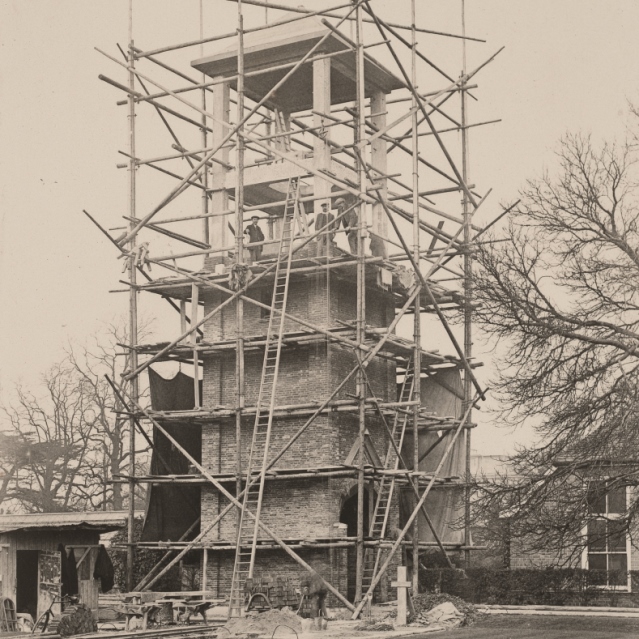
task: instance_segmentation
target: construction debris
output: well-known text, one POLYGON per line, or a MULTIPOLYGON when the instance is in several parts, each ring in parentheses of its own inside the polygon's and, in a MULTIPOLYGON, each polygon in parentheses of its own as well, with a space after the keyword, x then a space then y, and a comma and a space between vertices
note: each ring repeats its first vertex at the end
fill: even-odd
POLYGON ((448 628, 473 625, 479 616, 478 610, 473 604, 469 603, 458 597, 443 593, 441 594, 425 594, 414 597, 413 602, 415 613, 412 623, 426 626, 437 625, 448 628))
POLYGON ((464 615, 458 611, 456 607, 450 602, 445 602, 435 607, 429 612, 421 616, 428 626, 432 626, 434 625, 445 628, 455 628, 461 626, 464 619, 464 615))
POLYGON ((289 608, 284 608, 280 610, 273 609, 262 613, 256 612, 249 612, 243 617, 231 618, 223 628, 227 630, 233 635, 249 635, 254 634, 271 636, 278 627, 290 628, 297 633, 302 632, 302 619, 298 616, 289 608))

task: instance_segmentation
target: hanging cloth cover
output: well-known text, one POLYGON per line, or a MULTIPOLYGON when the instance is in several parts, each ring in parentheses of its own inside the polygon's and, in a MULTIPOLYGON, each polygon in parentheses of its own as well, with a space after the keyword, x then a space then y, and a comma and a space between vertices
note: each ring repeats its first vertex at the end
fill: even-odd
MULTIPOLYGON (((172 379, 165 379, 150 367, 148 368, 151 402, 151 406, 154 411, 171 411, 192 410, 194 407, 194 382, 193 378, 179 371, 172 379)), ((202 397, 202 380, 199 380, 199 396, 202 397)))
MULTIPOLYGON (((442 542, 454 544, 463 543, 464 490, 462 486, 452 484, 434 485, 425 502, 425 508, 442 542)), ((421 380, 421 390, 422 406, 437 416, 459 419, 463 416, 463 388, 459 369, 440 370, 427 378, 421 380)), ((419 434, 419 449, 420 457, 434 446, 419 464, 419 470, 425 472, 434 472, 439 464, 454 434, 454 431, 431 432, 419 434)), ((465 471, 464 438, 461 432, 439 473, 440 477, 457 477, 464 478, 465 471)), ((421 512, 419 518, 419 532, 420 542, 435 542, 435 537, 421 512)), ((414 495, 410 489, 403 489, 402 493, 408 505, 415 503, 414 495)))
POLYGON ((94 567, 93 578, 100 580, 101 593, 106 593, 112 589, 114 584, 114 567, 110 557, 103 544, 101 544, 99 548, 98 555, 94 567))
POLYGON ((69 595, 69 573, 67 555, 66 550, 64 544, 60 543, 57 548, 57 550, 60 554, 61 558, 61 595, 69 595))
MULTIPOLYGON (((177 484, 166 484, 150 485, 148 490, 145 517, 141 541, 178 541, 200 515, 200 486, 177 484)), ((194 406, 194 387, 193 378, 181 372, 171 379, 165 379, 152 369, 148 368, 151 405, 153 411, 169 411, 192 410, 194 406)), ((176 449, 165 435, 154 428, 153 437, 153 448, 150 467, 150 475, 183 475, 189 473, 189 462, 180 451, 176 449)), ((188 423, 162 423, 163 428, 193 457, 199 462, 201 461, 201 426, 188 423)), ((197 526, 190 535, 194 536, 199 532, 197 526)), ((202 385, 200 380, 200 397, 202 385)))
MULTIPOLYGON (((63 581, 62 587, 62 594, 73 595, 77 595, 79 591, 78 575, 77 571, 75 554, 73 548, 70 549, 67 555, 64 549, 63 545, 61 555, 63 570, 66 563, 66 579, 67 577, 66 589, 63 581)), ((62 578, 64 578, 64 572, 62 572, 62 578)))

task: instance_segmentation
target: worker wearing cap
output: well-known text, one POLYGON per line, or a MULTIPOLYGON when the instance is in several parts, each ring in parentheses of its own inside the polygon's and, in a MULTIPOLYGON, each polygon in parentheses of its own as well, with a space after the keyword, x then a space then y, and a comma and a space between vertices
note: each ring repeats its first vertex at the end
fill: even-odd
POLYGON ((251 224, 246 228, 244 232, 248 237, 249 243, 248 247, 250 259, 250 263, 254 263, 260 259, 263 249, 263 245, 259 243, 256 247, 250 244, 263 242, 266 238, 258 224, 259 219, 257 215, 251 218, 251 224))
MULTIPOLYGON (((358 219, 358 215, 354 207, 342 217, 342 223, 345 229, 350 251, 353 255, 357 254, 357 236, 359 220, 358 219)), ((335 200, 339 216, 347 209, 347 205, 346 201, 342 196, 335 200)))
POLYGON ((318 238, 318 255, 330 256, 332 253, 332 249, 335 245, 334 237, 338 226, 333 222, 334 216, 329 209, 330 203, 324 202, 320 213, 316 216, 315 225, 315 230, 322 233, 318 238))
POLYGON ((324 583, 316 571, 314 571, 310 574, 302 579, 300 586, 303 595, 308 596, 311 602, 311 617, 314 621, 315 628, 320 630, 319 620, 322 616, 328 621, 328 615, 325 602, 328 592, 324 583))

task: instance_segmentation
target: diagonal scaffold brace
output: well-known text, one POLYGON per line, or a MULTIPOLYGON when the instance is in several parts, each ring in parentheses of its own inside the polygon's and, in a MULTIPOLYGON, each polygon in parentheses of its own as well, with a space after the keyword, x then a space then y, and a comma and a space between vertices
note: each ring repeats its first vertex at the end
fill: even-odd
MULTIPOLYGON (((241 511, 244 505, 218 481, 160 424, 151 415, 146 409, 132 399, 128 392, 121 388, 120 396, 124 399, 128 399, 128 409, 143 414, 152 424, 200 473, 206 479, 230 502, 229 506, 233 506, 241 511)), ((246 514, 255 521, 257 526, 267 535, 295 561, 310 573, 316 574, 313 568, 299 556, 296 552, 262 521, 257 518, 250 510, 245 510, 246 514)), ((350 610, 354 610, 354 606, 334 586, 318 575, 318 577, 326 588, 334 595, 350 610)), ((115 385, 109 377, 105 376, 114 389, 115 385)))

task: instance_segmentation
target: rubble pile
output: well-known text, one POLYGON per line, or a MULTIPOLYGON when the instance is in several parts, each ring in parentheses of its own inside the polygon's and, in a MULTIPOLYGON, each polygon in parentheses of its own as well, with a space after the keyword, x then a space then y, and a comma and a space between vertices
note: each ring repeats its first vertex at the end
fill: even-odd
POLYGON ((298 616, 289 608, 286 607, 281 610, 274 609, 263 612, 252 611, 247 613, 245 617, 230 619, 223 627, 227 629, 231 635, 249 635, 254 634, 271 636, 278 626, 284 626, 292 629, 298 633, 302 631, 302 619, 298 616))
POLYGON ((475 622, 479 614, 477 609, 473 604, 469 603, 458 597, 444 593, 438 594, 430 594, 426 593, 414 597, 413 601, 415 612, 415 617, 411 622, 423 625, 440 625, 448 627, 463 626, 470 626, 475 622))

